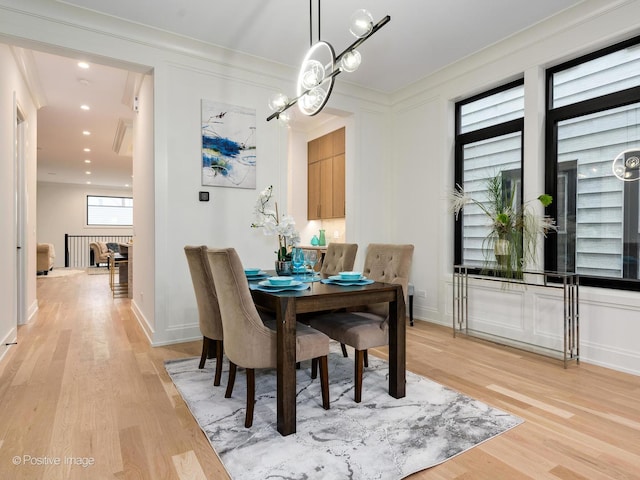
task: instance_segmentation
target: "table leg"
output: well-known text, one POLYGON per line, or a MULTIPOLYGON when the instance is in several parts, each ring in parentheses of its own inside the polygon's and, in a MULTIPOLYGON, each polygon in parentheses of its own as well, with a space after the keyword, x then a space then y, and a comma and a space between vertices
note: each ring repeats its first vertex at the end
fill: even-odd
POLYGON ((281 435, 285 436, 296 432, 296 373, 295 366, 296 360, 295 356, 296 346, 296 326, 295 297, 281 297, 277 310, 277 428, 281 435))
POLYGON ((398 285, 397 294, 397 301, 389 303, 389 394, 395 398, 401 398, 405 397, 406 391, 406 320, 405 305, 402 287, 398 285))

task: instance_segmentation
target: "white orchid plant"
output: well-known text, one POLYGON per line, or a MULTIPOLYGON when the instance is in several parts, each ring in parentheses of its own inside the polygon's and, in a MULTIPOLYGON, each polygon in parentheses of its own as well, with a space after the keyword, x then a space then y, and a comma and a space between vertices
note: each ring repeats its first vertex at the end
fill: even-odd
POLYGON ((281 261, 291 260, 291 248, 300 242, 300 237, 298 232, 295 227, 295 220, 289 215, 279 215, 277 202, 273 198, 273 186, 269 186, 260 192, 256 201, 254 209, 255 222, 251 224, 251 228, 262 228, 265 235, 278 235, 278 243, 277 258, 281 261))

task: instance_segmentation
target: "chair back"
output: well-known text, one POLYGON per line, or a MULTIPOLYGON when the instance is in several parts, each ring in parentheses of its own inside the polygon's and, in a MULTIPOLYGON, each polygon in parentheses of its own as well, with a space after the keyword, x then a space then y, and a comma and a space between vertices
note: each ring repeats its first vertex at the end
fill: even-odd
POLYGON ((199 316, 199 322, 200 330, 203 336, 213 340, 223 340, 223 329, 217 296, 207 256, 207 246, 185 246, 184 248, 195 293, 199 316))
POLYGON ((354 265, 358 247, 358 245, 354 243, 333 243, 333 242, 328 245, 322 264, 320 272, 323 278, 338 274, 339 272, 352 270, 354 265))
POLYGON ((209 249, 207 254, 218 298, 224 333, 224 344, 225 352, 230 361, 241 367, 250 368, 271 368, 276 366, 276 333, 265 326, 254 304, 242 263, 235 249, 231 248, 224 249, 209 249))
MULTIPOLYGON (((375 281, 394 284, 401 284, 406 304, 407 301, 409 276, 411 268, 414 246, 410 244, 369 244, 367 248, 363 271, 363 275, 375 281)), ((388 304, 386 303, 367 305, 365 310, 385 318, 388 316, 388 304)))

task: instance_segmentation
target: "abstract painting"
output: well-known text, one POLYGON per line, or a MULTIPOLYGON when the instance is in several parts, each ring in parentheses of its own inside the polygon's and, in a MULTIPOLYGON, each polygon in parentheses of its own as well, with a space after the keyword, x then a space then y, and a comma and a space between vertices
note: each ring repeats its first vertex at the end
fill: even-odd
POLYGON ((202 185, 209 186, 217 186, 256 189, 256 141, 255 137, 256 123, 256 111, 252 109, 202 99, 201 104, 202 169, 202 185))

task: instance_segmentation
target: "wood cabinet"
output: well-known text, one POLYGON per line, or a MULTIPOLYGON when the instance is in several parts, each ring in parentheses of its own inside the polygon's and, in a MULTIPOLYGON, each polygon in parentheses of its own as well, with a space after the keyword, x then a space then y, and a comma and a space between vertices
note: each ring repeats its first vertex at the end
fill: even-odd
POLYGON ((308 220, 343 218, 345 214, 345 130, 344 127, 308 143, 308 220))

